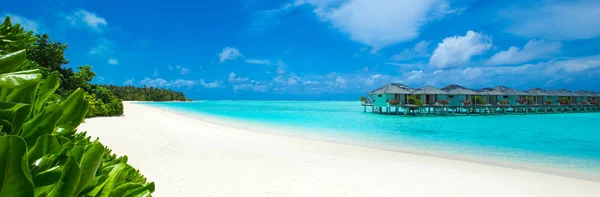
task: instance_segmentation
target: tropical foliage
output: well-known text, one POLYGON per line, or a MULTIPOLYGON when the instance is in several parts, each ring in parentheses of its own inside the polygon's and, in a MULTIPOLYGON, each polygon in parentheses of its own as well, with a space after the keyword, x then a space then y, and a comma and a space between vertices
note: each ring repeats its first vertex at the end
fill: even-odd
POLYGON ((61 83, 55 94, 57 94, 51 98, 59 100, 66 97, 78 88, 82 88, 87 96, 85 97, 87 102, 91 104, 87 117, 104 116, 110 116, 121 115, 123 111, 122 101, 117 98, 113 93, 100 86, 90 84, 96 74, 92 70, 92 66, 88 65, 78 67, 76 72, 72 70, 74 69, 63 67, 70 62, 65 58, 64 53, 68 46, 59 42, 51 41, 49 35, 45 34, 34 37, 37 47, 27 51, 27 59, 37 63, 41 73, 45 77, 52 75, 58 77, 61 83))
POLYGON ((507 100, 501 100, 499 103, 502 105, 508 105, 509 103, 509 101, 507 100))
POLYGON ((396 106, 400 104, 400 101, 398 100, 390 100, 387 102, 391 105, 392 105, 396 106))
POLYGON ((415 105, 419 106, 423 106, 424 105, 422 101, 415 95, 411 95, 407 98, 409 99, 409 103, 415 105))
POLYGON ((188 100, 183 93, 167 89, 148 87, 123 86, 104 85, 100 87, 103 87, 111 91, 120 99, 130 101, 186 101, 188 100))
POLYGON ((485 105, 486 103, 484 99, 480 96, 476 96, 474 97, 475 103, 476 104, 485 105))
POLYGON ((127 163, 127 157, 118 157, 96 140, 92 141, 82 133, 76 133, 76 129, 83 120, 89 109, 89 104, 85 102, 86 92, 78 88, 62 99, 51 100, 61 85, 61 78, 55 75, 43 76, 43 71, 36 62, 26 59, 27 50, 35 48, 36 38, 32 36, 34 32, 26 32, 18 25, 12 26, 8 16, 0 26, 0 196, 44 196, 51 197, 96 196, 108 197, 115 196, 149 196, 154 190, 154 184, 150 183, 127 163))
POLYGON ((546 100, 545 103, 547 105, 551 105, 553 102, 550 100, 546 100))
POLYGON ((535 102, 534 103, 534 98, 530 96, 526 96, 523 98, 527 104, 534 104, 535 102))

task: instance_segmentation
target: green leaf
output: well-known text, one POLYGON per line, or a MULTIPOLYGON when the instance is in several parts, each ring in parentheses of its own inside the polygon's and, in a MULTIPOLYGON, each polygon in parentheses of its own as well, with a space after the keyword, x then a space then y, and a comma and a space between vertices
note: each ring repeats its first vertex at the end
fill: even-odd
POLYGON ((8 72, 17 67, 26 59, 26 50, 23 49, 15 52, 0 56, 0 73, 4 73, 8 72))
MULTIPOLYGON (((0 105, 0 119, 2 119, 6 120, 10 122, 10 132, 6 133, 13 134, 17 134, 21 127, 21 126, 26 119, 29 113, 29 105, 21 103, 7 103, 1 102, 0 105)), ((0 123, 3 125, 8 126, 6 123, 0 123)))
POLYGON ((77 162, 75 157, 70 156, 67 160, 63 167, 63 171, 61 175, 60 180, 54 187, 50 192, 47 197, 69 197, 74 196, 81 176, 81 170, 77 162))
POLYGON ((61 147, 58 141, 55 136, 49 135, 44 135, 38 138, 35 144, 28 153, 29 159, 29 164, 33 164, 34 162, 35 161, 41 158, 45 155, 50 154, 58 153, 61 149, 61 147))
POLYGON ((91 196, 108 196, 112 191, 112 187, 120 174, 127 166, 126 164, 117 164, 103 168, 103 174, 107 174, 108 178, 103 182, 92 189, 90 192, 86 193, 86 195, 91 196))
POLYGON ((95 143, 90 144, 83 156, 81 164, 82 174, 79 184, 77 188, 76 194, 78 194, 93 180, 95 175, 102 160, 104 153, 104 146, 97 142, 93 142, 95 143))
POLYGON ((42 115, 34 117, 34 118, 26 122, 23 126, 22 133, 20 134, 26 141, 28 145, 32 146, 36 139, 42 135, 51 134, 53 131, 59 118, 63 115, 62 111, 59 105, 53 104, 48 106, 43 109, 42 115))
POLYGON ((110 196, 111 197, 121 197, 132 196, 130 197, 137 196, 144 196, 145 194, 149 194, 154 191, 155 186, 154 183, 141 184, 139 183, 128 183, 121 185, 114 190, 113 191, 110 196))
POLYGON ((33 85, 17 89, 12 90, 5 98, 5 102, 13 102, 24 103, 32 105, 34 104, 35 94, 36 93, 39 86, 39 83, 33 85))
POLYGON ((37 97, 35 101, 34 114, 40 112, 41 110, 44 106, 48 98, 59 88, 60 84, 60 80, 57 76, 53 75, 49 75, 41 84, 39 88, 38 87, 37 97))
POLYGON ((61 108, 64 112, 58 121, 55 128, 55 132, 61 135, 68 135, 73 134, 75 130, 83 121, 88 110, 88 104, 84 100, 84 92, 82 89, 78 89, 72 93, 69 97, 60 103, 61 108))
POLYGON ((55 166, 53 167, 36 175, 32 177, 35 185, 35 196, 38 196, 44 193, 48 192, 53 188, 55 184, 59 182, 62 174, 62 168, 59 166, 55 166))
POLYGON ((150 197, 152 192, 156 191, 155 190, 155 186, 154 182, 152 182, 150 183, 144 184, 144 186, 128 193, 123 197, 150 197))
POLYGON ((15 72, 0 74, 0 88, 16 89, 21 88, 27 87, 33 85, 37 83, 41 80, 42 75, 38 72, 40 71, 36 69, 34 70, 30 70, 15 72))
POLYGON ((21 138, 17 136, 1 136, 0 141, 0 197, 9 197, 32 196, 34 193, 34 187, 27 163, 27 147, 25 141, 21 138))

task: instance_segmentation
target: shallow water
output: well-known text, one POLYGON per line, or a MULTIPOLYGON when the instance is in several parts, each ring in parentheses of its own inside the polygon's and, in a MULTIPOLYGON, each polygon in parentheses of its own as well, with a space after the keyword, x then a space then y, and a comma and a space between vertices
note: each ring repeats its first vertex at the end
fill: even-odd
POLYGON ((308 137, 317 139, 397 150, 420 152, 436 155, 450 155, 454 158, 461 158, 486 163, 500 163, 504 165, 523 167, 531 170, 552 171, 587 177, 600 177, 600 113, 549 114, 525 115, 431 117, 410 117, 364 113, 358 102, 336 101, 201 101, 197 102, 148 102, 143 104, 177 111, 207 115, 234 123, 259 126, 269 126, 273 128, 285 128, 273 130, 279 134, 308 137))

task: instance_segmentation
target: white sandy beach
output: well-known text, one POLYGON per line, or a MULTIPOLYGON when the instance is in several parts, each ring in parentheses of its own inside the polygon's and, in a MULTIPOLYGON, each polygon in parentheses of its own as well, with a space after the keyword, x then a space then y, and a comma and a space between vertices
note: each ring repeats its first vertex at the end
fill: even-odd
POLYGON ((600 192, 600 182, 578 179, 522 170, 384 150, 265 134, 232 128, 125 101, 125 115, 120 117, 98 118, 89 119, 79 127, 79 131, 87 131, 92 137, 100 137, 100 141, 119 155, 128 154, 130 164, 141 171, 148 179, 157 183, 154 196, 165 197, 204 196, 230 196, 234 197, 251 196, 353 196, 361 197, 370 196, 378 197, 391 196, 533 196, 598 196, 600 192))

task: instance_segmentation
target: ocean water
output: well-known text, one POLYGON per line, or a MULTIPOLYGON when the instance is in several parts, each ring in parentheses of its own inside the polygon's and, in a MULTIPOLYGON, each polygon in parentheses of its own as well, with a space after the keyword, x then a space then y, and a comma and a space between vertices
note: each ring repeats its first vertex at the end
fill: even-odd
POLYGON ((529 170, 600 180, 600 113, 547 114, 527 115, 414 117, 407 117, 396 115, 383 115, 363 112, 363 107, 357 102, 339 101, 198 101, 196 102, 147 102, 142 104, 190 114, 196 114, 224 124, 245 127, 271 129, 253 129, 258 131, 291 136, 380 148, 395 151, 409 152, 504 166, 522 168, 529 170))

